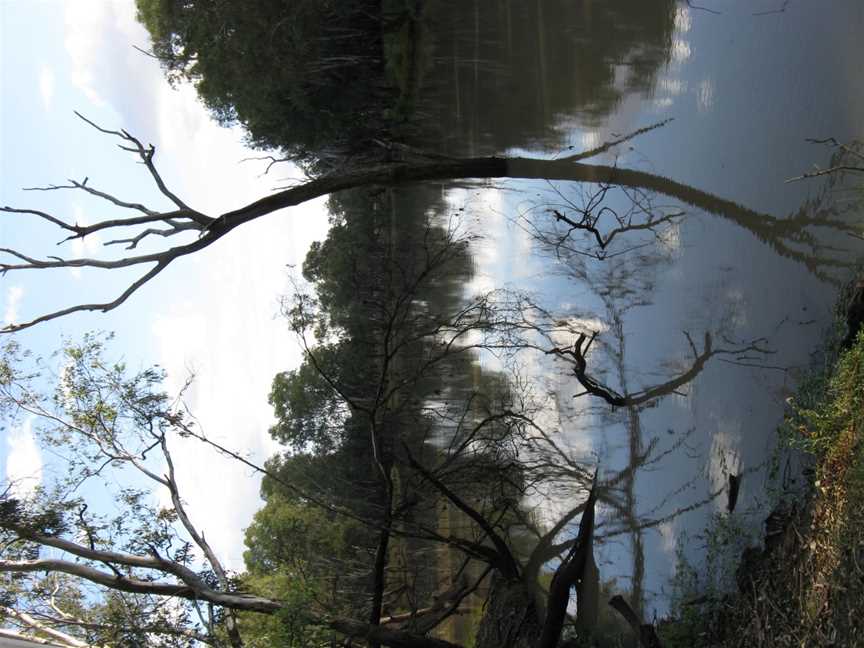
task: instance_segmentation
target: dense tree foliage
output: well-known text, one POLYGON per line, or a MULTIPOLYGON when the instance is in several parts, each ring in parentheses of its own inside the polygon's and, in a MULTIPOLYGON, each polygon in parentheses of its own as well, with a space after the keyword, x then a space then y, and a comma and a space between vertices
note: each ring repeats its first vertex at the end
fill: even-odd
POLYGON ((257 147, 281 149, 299 160, 320 159, 329 153, 361 151, 382 120, 381 100, 385 93, 382 70, 380 4, 377 0, 258 0, 239 2, 226 0, 137 0, 138 16, 152 36, 152 48, 173 81, 188 80, 194 82, 200 97, 222 124, 241 123, 247 130, 251 143, 257 147))

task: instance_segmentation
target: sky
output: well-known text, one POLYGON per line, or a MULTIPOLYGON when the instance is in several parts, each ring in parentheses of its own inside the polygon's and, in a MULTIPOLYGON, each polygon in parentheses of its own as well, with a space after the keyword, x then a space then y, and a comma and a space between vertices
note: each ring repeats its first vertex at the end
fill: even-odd
MULTIPOLYGON (((242 132, 213 123, 191 87, 170 88, 156 62, 132 47, 148 48, 147 32, 135 21, 134 0, 1 0, 0 5, 0 205, 38 209, 81 224, 122 215, 117 208, 78 191, 26 192, 21 189, 89 178, 88 185, 155 208, 169 207, 135 156, 118 149, 110 137, 97 132, 73 115, 76 110, 107 129, 125 129, 156 148, 156 165, 168 187, 194 208, 212 216, 244 205, 301 175, 289 165, 276 166, 264 177, 265 162, 242 159, 263 154, 244 148, 242 132)), ((323 199, 249 224, 202 252, 176 262, 116 310, 106 314, 77 314, 15 334, 22 346, 45 355, 90 330, 112 331, 117 335, 109 353, 137 370, 157 363, 168 371, 167 391, 177 392, 191 372, 197 377, 185 400, 208 436, 261 462, 277 449, 266 432, 273 419, 267 396, 273 375, 300 364, 300 350, 279 314, 280 298, 290 292, 290 282, 312 241, 326 237, 327 215, 323 199)), ((176 443, 173 451, 181 488, 193 519, 204 529, 208 540, 231 568, 242 569, 242 532, 261 503, 258 497, 259 478, 234 462, 222 458, 191 442, 176 443)), ((0 277, 0 318, 8 324, 83 301, 110 301, 136 277, 136 273, 63 270, 13 273, 0 277)), ((54 227, 23 215, 0 214, 0 245, 37 256, 59 254, 72 257, 107 254, 99 237, 55 246, 62 237, 54 227)), ((17 426, 0 432, 0 468, 6 479, 29 479, 31 485, 51 475, 51 461, 36 446, 31 421, 25 419, 17 426)), ((123 252, 109 247, 108 256, 123 252)))

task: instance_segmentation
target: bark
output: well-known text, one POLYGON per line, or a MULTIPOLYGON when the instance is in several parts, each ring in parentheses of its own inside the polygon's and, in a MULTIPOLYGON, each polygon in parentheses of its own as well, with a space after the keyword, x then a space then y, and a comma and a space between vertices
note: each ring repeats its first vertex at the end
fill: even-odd
POLYGON ((546 616, 541 636, 537 646, 541 648, 555 648, 560 640, 570 598, 570 591, 585 578, 587 565, 592 561, 595 509, 597 494, 596 476, 580 522, 577 539, 568 555, 555 571, 550 585, 546 616))
POLYGON ((319 178, 266 197, 246 206, 220 216, 205 229, 209 235, 218 237, 240 225, 283 208, 295 206, 316 198, 336 192, 359 187, 379 185, 393 186, 418 182, 478 178, 543 179, 548 180, 611 184, 624 187, 658 192, 709 212, 743 221, 749 220, 774 222, 776 218, 746 208, 736 203, 659 175, 641 171, 575 162, 570 159, 548 160, 521 158, 480 157, 439 161, 394 164, 319 178))
POLYGON ((113 589, 126 592, 162 596, 172 596, 194 601, 199 600, 230 609, 269 613, 279 610, 282 606, 280 602, 261 597, 239 593, 222 592, 206 588, 194 588, 188 585, 145 580, 102 571, 84 564, 56 559, 39 559, 30 561, 22 561, 0 560, 0 572, 24 573, 31 572, 62 572, 113 589))
MULTIPOLYGON (((391 505, 390 498, 388 497, 386 516, 383 527, 380 532, 373 569, 372 602, 369 620, 370 625, 376 626, 380 624, 383 606, 384 591, 386 583, 386 571, 391 534, 390 529, 392 522, 390 509, 391 505)), ((379 648, 380 642, 372 638, 369 648, 379 648)))
POLYGON ((541 625, 533 594, 521 579, 515 580, 506 579, 497 574, 493 579, 490 593, 485 605, 485 612, 478 628, 474 644, 476 648, 536 648, 541 632, 541 625))
POLYGON ((597 626, 599 618, 599 598, 600 594, 599 571, 593 553, 589 551, 583 573, 576 587, 577 604, 576 621, 576 629, 579 636, 593 632, 597 626))

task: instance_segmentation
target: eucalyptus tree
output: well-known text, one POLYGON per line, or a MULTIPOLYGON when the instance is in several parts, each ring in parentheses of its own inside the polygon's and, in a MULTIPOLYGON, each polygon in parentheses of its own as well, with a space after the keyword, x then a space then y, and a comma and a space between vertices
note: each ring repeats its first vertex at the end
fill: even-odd
MULTIPOLYGON (((326 492, 273 465, 259 468, 270 480, 274 499, 290 497, 260 513, 250 530, 249 574, 230 574, 207 541, 204 528, 190 517, 179 487, 170 445, 177 436, 192 436, 242 461, 241 455, 204 438, 184 410, 159 390, 162 374, 154 368, 130 376, 123 365, 105 359, 103 340, 92 336, 63 352, 63 366, 53 394, 42 394, 36 389, 40 374, 27 369, 27 359, 12 341, 4 347, 0 404, 10 424, 29 418, 45 446, 55 448, 68 470, 62 478, 30 492, 10 483, 2 497, 0 573, 6 578, 5 618, 39 636, 68 635, 67 645, 96 645, 135 633, 166 645, 182 641, 243 646, 242 628, 251 621, 237 619, 243 613, 274 615, 301 625, 392 646, 447 646, 447 642, 401 628, 400 621, 451 615, 458 606, 450 599, 402 618, 392 614, 374 624, 345 614, 345 591, 338 587, 328 593, 343 598, 341 605, 328 601, 326 580, 311 578, 327 567, 314 565, 327 545, 332 560, 352 546, 338 530, 379 529, 379 518, 348 507, 326 492), (114 490, 115 505, 106 507, 93 499, 95 486, 104 494, 114 490), (269 561, 276 556, 295 567, 277 572, 269 561), (148 488, 163 490, 167 500, 153 505, 148 488), (73 604, 58 602, 62 591, 73 604), (142 488, 124 485, 138 479, 142 488)), ((407 517, 391 524, 388 532, 455 547, 511 582, 520 582, 521 564, 501 530, 501 502, 468 502, 449 486, 453 472, 445 465, 429 467, 405 448, 415 479, 430 484, 435 492, 469 517, 481 535, 448 533, 407 517)), ((484 441, 481 433, 491 422, 485 420, 472 428, 472 454, 477 462, 493 447, 494 434, 484 441)), ((560 578, 568 590, 578 576, 578 566, 560 578)), ((405 512, 413 504, 400 500, 394 509, 405 512)), ((550 599, 549 605, 566 605, 569 597, 550 599)), ((556 625, 545 632, 559 636, 561 628, 556 625)), ((515 412, 498 418, 523 420, 515 412)), ((581 559, 577 551, 562 566, 581 559)), ((410 487, 396 496, 410 498, 410 487)), ((304 641, 316 634, 305 631, 304 641)))

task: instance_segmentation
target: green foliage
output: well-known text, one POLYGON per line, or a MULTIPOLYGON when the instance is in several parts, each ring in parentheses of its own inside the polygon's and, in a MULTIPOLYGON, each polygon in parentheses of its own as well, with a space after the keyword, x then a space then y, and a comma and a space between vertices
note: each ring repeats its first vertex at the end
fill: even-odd
POLYGON ((307 358, 298 369, 279 373, 274 378, 268 400, 273 407, 278 422, 269 430, 272 437, 296 451, 323 454, 332 452, 340 445, 343 426, 349 413, 346 405, 333 386, 324 376, 337 383, 341 383, 341 375, 346 368, 341 364, 341 348, 337 345, 316 347, 314 364, 307 358))
POLYGON ((831 373, 821 372, 813 375, 807 383, 807 389, 793 399, 794 414, 786 424, 787 432, 794 443, 821 458, 831 451, 839 436, 851 427, 855 427, 856 436, 860 435, 862 422, 861 414, 864 410, 864 391, 860 388, 864 381, 864 334, 862 330, 851 348, 839 357, 831 373))
POLYGON ((153 51, 162 63, 170 81, 193 81, 202 100, 222 124, 241 123, 247 130, 253 146, 284 149, 290 156, 306 162, 325 157, 329 152, 357 147, 358 140, 365 140, 379 122, 379 105, 383 90, 379 4, 376 0, 249 0, 241 3, 230 0, 137 0, 138 18, 151 34, 153 51))
POLYGON ((351 566, 355 556, 356 529, 354 524, 317 507, 271 492, 264 507, 258 511, 246 534, 247 551, 243 554, 248 573, 244 577, 244 587, 283 601, 283 609, 273 616, 243 615, 241 627, 249 646, 307 646, 325 643, 333 634, 310 621, 310 611, 321 607, 330 614, 339 611, 350 614, 351 597, 344 594, 349 591, 351 566))
POLYGON ((758 544, 760 539, 750 538, 728 520, 718 517, 706 535, 706 570, 693 568, 680 551, 673 591, 673 621, 661 624, 660 633, 665 645, 674 648, 706 645, 706 637, 719 637, 711 646, 740 646, 764 640, 764 627, 777 627, 776 645, 823 645, 825 636, 832 636, 832 645, 858 645, 852 640, 857 622, 861 583, 857 559, 864 514, 864 445, 861 441, 864 430, 864 333, 860 333, 849 350, 842 351, 839 342, 844 334, 845 305, 841 298, 836 326, 827 332, 821 364, 803 378, 794 397, 787 401, 792 410, 781 428, 784 443, 812 454, 816 462, 812 499, 790 523, 799 525, 796 530, 797 542, 783 544, 767 555, 753 555, 745 568, 760 570, 752 591, 729 597, 731 575, 733 566, 744 546, 758 544), (686 601, 708 594, 708 605, 684 605, 686 601), (809 608, 817 600, 818 611, 809 608))
POLYGON ((345 554, 346 540, 351 527, 346 521, 316 507, 292 501, 279 495, 271 495, 264 507, 257 512, 252 523, 246 532, 246 544, 248 548, 244 555, 245 562, 250 573, 265 575, 273 573, 276 569, 286 569, 300 580, 309 566, 330 559, 334 560, 345 554))
MULTIPOLYGON (((14 483, 0 497, 0 558, 7 560, 33 560, 42 556, 42 536, 57 537, 97 550, 161 557, 193 568, 191 547, 178 530, 176 510, 156 505, 152 489, 121 469, 137 466, 142 474, 164 475, 164 456, 157 450, 171 434, 184 434, 189 427, 162 389, 163 371, 156 366, 131 374, 123 362, 107 360, 110 335, 88 334, 79 343, 68 343, 48 362, 25 353, 13 342, 6 343, 0 355, 0 413, 6 425, 28 424, 52 458, 49 480, 35 488, 16 490, 14 483)), ((181 602, 167 606, 157 597, 90 588, 74 578, 55 573, 11 572, 0 574, 0 589, 10 594, 5 603, 17 609, 52 616, 59 614, 48 603, 52 600, 81 623, 59 624, 71 635, 91 645, 109 646, 152 645, 155 637, 164 648, 189 646, 189 637, 183 632, 195 627, 190 603, 181 602)), ((109 567, 117 575, 153 580, 153 572, 122 564, 109 567)), ((109 566, 93 559, 91 566, 107 571, 109 566)), ((202 571, 199 576, 206 580, 211 576, 202 571)))

